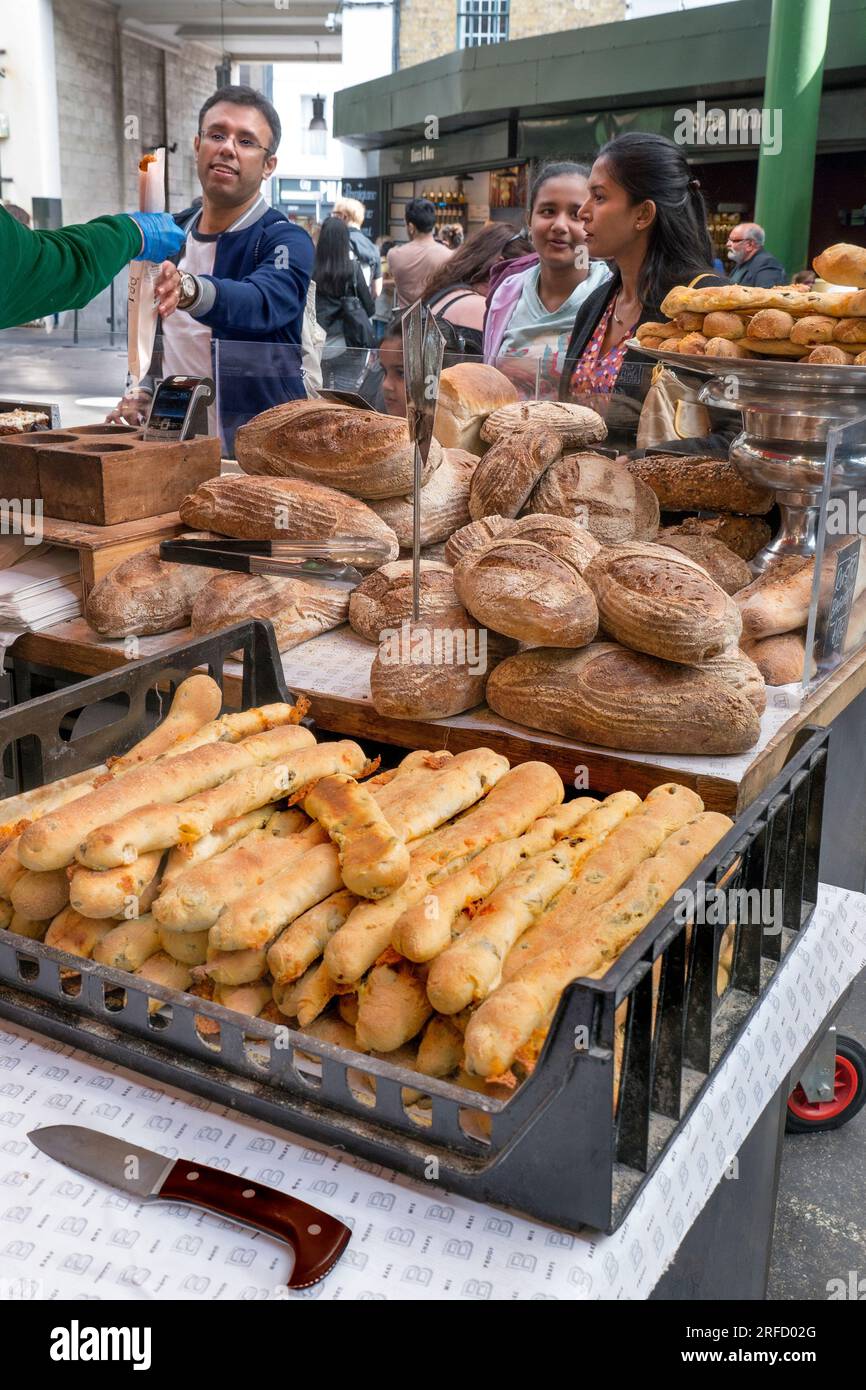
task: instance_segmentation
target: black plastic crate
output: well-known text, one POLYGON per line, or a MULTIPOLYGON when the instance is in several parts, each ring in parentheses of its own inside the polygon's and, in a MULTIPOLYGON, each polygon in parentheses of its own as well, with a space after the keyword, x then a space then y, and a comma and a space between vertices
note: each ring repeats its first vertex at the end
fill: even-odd
MULTIPOLYGON (((577 980, 565 990, 535 1071, 505 1102, 257 1020, 0 931, 0 1016, 275 1125, 441 1186, 572 1230, 585 1224, 607 1231, 616 1228, 725 1053, 733 1046, 786 951, 811 916, 816 901, 828 730, 808 730, 798 750, 768 790, 750 806, 683 888, 698 894, 700 884, 780 893, 783 929, 737 925, 729 986, 719 998, 716 982, 721 931, 678 921, 672 899, 600 980, 577 980), (200 1033, 196 1018, 203 1015, 220 1025, 217 1038, 200 1033), (148 998, 170 1006, 149 1014, 148 998), (426 1097, 420 1108, 409 1092, 426 1097)), ((12 738, 37 741, 49 781, 128 748, 143 731, 135 727, 148 689, 174 684, 194 667, 207 666, 219 681, 225 656, 244 646, 244 704, 287 698, 270 625, 252 622, 0 714, 0 751, 12 738), (63 742, 56 733, 66 713, 126 691, 131 701, 128 718, 81 741, 63 742)))

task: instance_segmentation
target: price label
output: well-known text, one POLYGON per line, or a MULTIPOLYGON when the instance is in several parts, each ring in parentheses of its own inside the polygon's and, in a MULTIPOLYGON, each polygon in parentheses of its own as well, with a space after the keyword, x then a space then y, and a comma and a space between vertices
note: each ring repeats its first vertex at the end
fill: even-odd
POLYGON ((842 652, 849 622, 859 565, 860 539, 856 538, 841 546, 834 552, 835 572, 829 598, 823 618, 823 631, 819 628, 817 645, 822 663, 827 662, 842 652))

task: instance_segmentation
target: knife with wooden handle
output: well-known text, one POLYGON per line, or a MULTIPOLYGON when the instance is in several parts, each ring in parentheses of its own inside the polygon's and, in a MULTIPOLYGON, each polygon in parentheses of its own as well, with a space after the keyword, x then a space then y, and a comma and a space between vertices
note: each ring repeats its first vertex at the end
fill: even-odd
POLYGON ((246 1178, 182 1159, 174 1160, 99 1131, 72 1125, 42 1127, 29 1133, 28 1139, 45 1154, 90 1177, 141 1199, 189 1203, 279 1238, 291 1246, 296 1260, 287 1287, 296 1291, 310 1286, 326 1276, 340 1258, 351 1237, 351 1229, 332 1216, 285 1193, 246 1178))

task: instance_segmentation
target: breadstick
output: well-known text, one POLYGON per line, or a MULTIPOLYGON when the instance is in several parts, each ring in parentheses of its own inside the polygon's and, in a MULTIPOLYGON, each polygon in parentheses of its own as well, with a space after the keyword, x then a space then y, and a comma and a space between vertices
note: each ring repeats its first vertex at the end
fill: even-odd
MULTIPOLYGON (((206 963, 202 964, 196 972, 197 978, 210 978, 217 984, 230 986, 239 985, 261 980, 267 973, 266 949, 221 952, 209 947, 206 954, 206 963)), ((204 932, 202 936, 207 937, 210 933, 204 932)), ((179 937, 182 933, 174 933, 179 937)))
POLYGON ((0 853, 0 897, 11 900, 11 894, 15 884, 22 878, 26 871, 19 859, 18 852, 20 836, 10 842, 0 853))
POLYGON ((339 983, 355 983, 388 946, 394 926, 403 913, 423 898, 433 877, 462 858, 475 855, 493 843, 514 838, 563 798, 564 790, 558 774, 547 764, 533 762, 523 764, 503 775, 481 803, 454 823, 432 833, 411 856, 410 874, 405 884, 380 903, 361 903, 326 945, 325 961, 330 974, 339 983))
POLYGON ((49 811, 81 797, 91 791, 99 778, 106 774, 106 765, 100 765, 16 795, 0 802, 0 840, 6 841, 22 832, 27 823, 37 820, 49 811))
POLYGON ((316 825, 284 838, 270 833, 270 821, 265 829, 252 832, 236 844, 205 863, 194 867, 169 884, 154 904, 154 914, 160 924, 176 930, 198 931, 212 926, 225 908, 253 890, 318 844, 328 844, 327 833, 316 825))
POLYGON ((302 984, 294 996, 295 1008, 300 1028, 305 1028, 322 1012, 337 993, 339 988, 330 978, 323 963, 316 969, 304 975, 302 984))
MULTIPOLYGON (((311 1037, 351 1051, 363 1051, 356 1038, 356 1030, 345 1023, 338 1017, 329 1016, 318 1018, 303 1031, 311 1037)), ((301 1057, 309 1054, 299 1053, 301 1057)))
MULTIPOLYGON (((176 961, 165 952, 158 951, 152 955, 134 972, 136 977, 183 992, 187 991, 192 982, 192 975, 190 967, 176 961)), ((148 1013, 154 1013, 163 1007, 163 1001, 155 998, 148 998, 148 1013)))
MULTIPOLYGON (((133 864, 101 872, 86 869, 76 866, 68 882, 70 905, 83 915, 96 918, 139 916, 140 912, 128 910, 136 907, 146 889, 152 884, 159 870, 162 854, 159 850, 141 855, 133 864)), ((66 874, 65 869, 53 872, 66 874)))
POLYGON ((272 996, 270 984, 262 982, 238 983, 233 986, 223 985, 218 988, 215 994, 215 1001, 229 1009, 256 1018, 271 1000, 272 996))
POLYGON ((20 914, 14 913, 8 926, 8 930, 14 934, 42 941, 51 923, 47 920, 37 921, 24 917, 20 914))
POLYGON ((23 916, 36 920, 49 920, 56 916, 70 900, 70 884, 64 869, 39 873, 24 871, 11 888, 10 898, 14 909, 23 916))
POLYGON ((429 773, 423 768, 412 774, 411 782, 400 777, 383 789, 377 798, 380 809, 405 842, 414 840, 443 824, 481 799, 508 771, 509 765, 507 759, 484 748, 463 752, 452 758, 442 767, 429 773))
POLYGON ((447 1077, 462 1065, 464 1053, 464 1035, 467 1017, 461 1014, 450 1019, 436 1014, 429 1021, 420 1040, 417 1057, 417 1068, 420 1073, 435 1077, 447 1077))
POLYGON ((363 1049, 389 1053, 406 1043, 418 1033, 433 1012, 426 993, 423 967, 414 966, 407 962, 375 966, 358 992, 359 1002, 356 1038, 363 1049))
POLYGON ((356 895, 374 900, 384 897, 405 882, 409 871, 409 851, 383 814, 372 792, 345 774, 335 774, 319 780, 304 801, 305 812, 325 828, 338 849, 342 876, 345 885, 356 895))
POLYGON ((218 715, 222 704, 222 693, 218 684, 208 675, 198 673, 187 678, 178 685, 167 714, 154 730, 120 758, 113 759, 108 763, 113 775, 163 754, 176 744, 195 732, 218 715))
MULTIPOLYGON (((271 806, 265 806, 229 821, 194 842, 173 847, 169 852, 162 877, 163 890, 176 881, 190 869, 213 858, 251 833, 268 825, 273 813, 271 806)), ((297 815, 297 829, 301 828, 308 822, 301 812, 297 815)))
POLYGON ((96 946, 116 925, 111 921, 92 919, 84 916, 71 907, 65 907, 51 922, 45 935, 45 944, 84 958, 90 958, 96 946))
POLYGON ((455 922, 471 904, 485 898, 524 860, 547 848, 575 828, 599 803, 593 798, 578 798, 540 818, 522 835, 491 847, 471 860, 465 868, 447 878, 427 893, 421 903, 407 910, 397 921, 391 940, 393 947, 408 959, 417 962, 430 961, 451 944, 455 922))
POLYGON ((235 743, 254 734, 284 725, 300 723, 309 707, 308 701, 302 695, 296 705, 277 703, 260 707, 252 707, 248 710, 224 715, 210 722, 183 740, 182 751, 186 751, 215 742, 235 743))
POLYGON ((159 931, 159 947, 174 960, 189 966, 203 965, 207 959, 208 949, 208 931, 203 931, 196 933, 174 931, 160 926, 159 931))
POLYGON ((0 900, 0 929, 5 929, 9 927, 14 915, 14 911, 11 902, 0 900))
MULTIPOLYGON (((236 745, 223 744, 205 747, 130 771, 71 803, 42 817, 23 832, 18 847, 20 861, 25 867, 36 870, 60 868, 71 862, 80 843, 95 829, 152 802, 170 803, 182 800, 218 784, 245 767, 265 764, 287 756, 293 750, 309 747, 314 741, 309 731, 299 726, 287 726, 254 737, 236 745)), ((87 867, 116 867, 108 864, 87 867)))
POLYGON ((305 911, 341 888, 342 884, 337 849, 329 843, 311 849, 286 870, 271 877, 261 886, 225 909, 211 929, 211 946, 220 951, 266 947, 281 929, 305 911))
MULTIPOLYGON (((242 815, 309 784, 334 771, 362 772, 367 761, 362 749, 352 741, 339 741, 306 748, 263 766, 248 767, 206 791, 173 805, 153 804, 138 808, 114 822, 94 829, 76 849, 76 858, 90 868, 105 869, 132 862, 139 853, 170 847, 186 839, 195 840, 208 833, 219 823, 242 815)), ((290 730, 277 730, 273 733, 307 733, 294 725, 290 730)))
POLYGON ((585 915, 560 942, 535 957, 480 1006, 467 1025, 465 1040, 467 1069, 478 1076, 491 1077, 504 1073, 537 1029, 543 1028, 563 989, 573 980, 586 975, 615 958, 649 922, 734 823, 719 813, 703 813, 665 838, 656 854, 640 863, 630 880, 606 903, 585 915))
POLYGON ((160 949, 158 925, 150 914, 114 926, 93 948, 93 959, 104 965, 133 972, 160 949))
POLYGON ((337 998, 337 1007, 340 1018, 345 1022, 354 1028, 357 1022, 358 1008, 358 998, 357 993, 341 994, 337 998))
POLYGON ((359 900, 354 894, 342 888, 296 918, 279 936, 269 949, 267 955, 268 969, 276 982, 285 983, 295 980, 320 957, 332 935, 341 927, 359 900))
POLYGON ((297 1000, 301 991, 305 989, 310 979, 320 967, 317 962, 309 968, 300 978, 290 982, 275 982, 273 986, 273 997, 278 1009, 284 1017, 297 1018, 297 1000))

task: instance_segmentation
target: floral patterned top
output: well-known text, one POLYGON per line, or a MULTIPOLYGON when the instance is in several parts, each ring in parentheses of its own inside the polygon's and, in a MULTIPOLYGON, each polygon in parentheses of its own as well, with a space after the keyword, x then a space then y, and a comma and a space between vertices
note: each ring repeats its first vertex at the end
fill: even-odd
POLYGON ((598 323, 594 332, 574 366, 570 384, 571 397, 586 395, 612 393, 627 349, 628 340, 634 335, 632 331, 626 333, 622 341, 607 352, 604 356, 600 356, 601 347, 605 337, 615 302, 613 298, 598 323))

